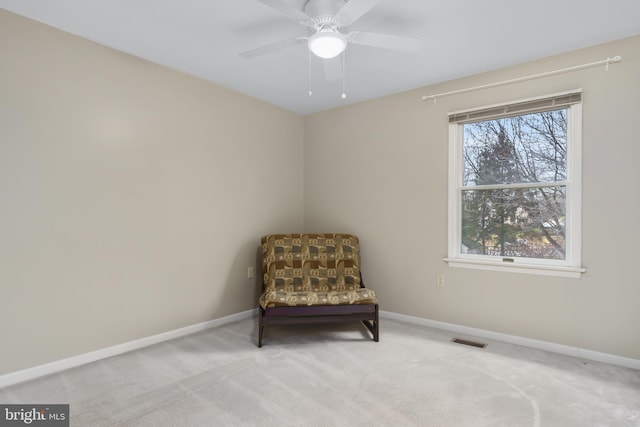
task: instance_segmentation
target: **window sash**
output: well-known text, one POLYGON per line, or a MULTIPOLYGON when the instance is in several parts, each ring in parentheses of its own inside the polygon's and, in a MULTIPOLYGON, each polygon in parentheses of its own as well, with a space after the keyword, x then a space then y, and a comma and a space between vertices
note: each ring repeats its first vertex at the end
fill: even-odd
POLYGON ((458 188, 461 190, 483 190, 506 189, 534 188, 540 188, 562 186, 567 186, 569 181, 546 181, 544 182, 531 182, 503 184, 477 185, 463 185, 458 188))
POLYGON ((459 196, 461 201, 461 228, 460 254, 473 254, 477 255, 530 260, 539 259, 544 261, 555 260, 566 261, 566 186, 555 186, 545 188, 549 191, 542 190, 546 195, 543 199, 539 199, 541 188, 521 188, 481 190, 462 189, 459 196), (532 211, 521 205, 511 204, 512 197, 538 201, 537 208, 532 211), (544 234, 548 240, 539 240, 540 234, 544 234))

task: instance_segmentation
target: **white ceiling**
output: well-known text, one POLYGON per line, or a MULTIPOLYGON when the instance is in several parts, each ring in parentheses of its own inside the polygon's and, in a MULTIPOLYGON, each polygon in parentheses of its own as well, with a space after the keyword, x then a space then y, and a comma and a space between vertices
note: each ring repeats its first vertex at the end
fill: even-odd
MULTIPOLYGON (((420 52, 409 54, 352 45, 347 50, 346 83, 347 99, 341 99, 342 85, 340 80, 327 82, 319 59, 314 59, 311 68, 312 97, 308 96, 309 78, 309 57, 304 43, 254 59, 238 57, 239 52, 293 37, 309 35, 308 30, 255 0, 0 0, 0 7, 122 51, 217 83, 301 114, 307 114, 477 73, 516 64, 629 36, 640 34, 640 0, 431 0, 379 0, 378 5, 347 29, 424 37, 425 42, 420 52)), ((285 0, 302 9, 307 0, 285 0)))

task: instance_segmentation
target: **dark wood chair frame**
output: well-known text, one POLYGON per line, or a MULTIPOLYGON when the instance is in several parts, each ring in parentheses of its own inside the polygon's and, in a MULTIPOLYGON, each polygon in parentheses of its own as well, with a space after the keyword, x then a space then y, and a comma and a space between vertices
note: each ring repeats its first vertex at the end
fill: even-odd
MULTIPOLYGON (((362 322, 371 333, 375 342, 379 342, 379 308, 377 303, 373 304, 333 305, 299 306, 281 306, 264 308, 259 306, 258 347, 262 347, 263 341, 264 329, 266 325, 281 324, 331 323, 340 322, 351 322, 358 321, 362 322)), ((365 287, 364 286, 361 279, 361 287, 365 287)))

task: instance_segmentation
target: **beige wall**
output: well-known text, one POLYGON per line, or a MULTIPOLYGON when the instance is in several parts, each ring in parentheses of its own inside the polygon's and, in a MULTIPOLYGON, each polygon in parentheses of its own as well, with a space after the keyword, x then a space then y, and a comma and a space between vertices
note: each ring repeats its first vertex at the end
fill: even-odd
POLYGON ((640 233, 638 186, 640 181, 638 125, 640 114, 640 36, 567 54, 308 116, 305 120, 304 218, 306 231, 340 230, 361 235, 364 281, 378 292, 383 310, 568 345, 640 360, 640 281, 636 270, 640 233), (583 87, 583 264, 588 270, 581 279, 565 279, 530 275, 451 268, 441 259, 447 255, 447 173, 448 139, 447 112, 559 92, 583 87), (621 54, 623 62, 612 66, 608 72, 602 67, 438 99, 437 103, 420 103, 420 96, 498 81, 604 59, 621 54), (445 274, 446 287, 436 287, 436 274, 445 274))
POLYGON ((246 278, 248 266, 254 266, 260 234, 302 228, 302 117, 210 83, 147 62, 0 10, 0 374, 6 373, 255 308, 256 282, 246 278))

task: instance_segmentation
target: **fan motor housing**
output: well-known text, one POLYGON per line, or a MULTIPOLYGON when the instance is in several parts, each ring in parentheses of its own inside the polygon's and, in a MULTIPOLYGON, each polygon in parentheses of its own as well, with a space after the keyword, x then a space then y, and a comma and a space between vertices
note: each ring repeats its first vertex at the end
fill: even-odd
POLYGON ((305 4, 304 11, 308 16, 315 18, 322 16, 335 16, 340 9, 346 4, 345 0, 310 0, 305 4))

